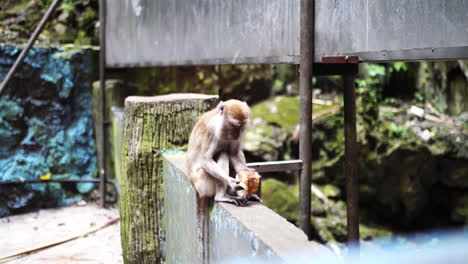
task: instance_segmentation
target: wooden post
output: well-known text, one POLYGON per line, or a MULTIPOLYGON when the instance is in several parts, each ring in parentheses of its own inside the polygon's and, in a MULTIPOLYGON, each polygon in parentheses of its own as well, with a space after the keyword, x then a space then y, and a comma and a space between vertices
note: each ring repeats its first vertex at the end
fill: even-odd
POLYGON ((218 102, 218 97, 214 96, 191 94, 173 94, 164 96, 150 97, 128 97, 125 102, 124 118, 125 122, 122 152, 121 209, 121 235, 124 263, 129 264, 153 264, 162 262, 161 249, 161 240, 164 236, 164 231, 162 227, 162 190, 161 185, 163 180, 162 169, 161 152, 165 150, 182 149, 187 142, 194 124, 201 114, 215 107, 218 102))

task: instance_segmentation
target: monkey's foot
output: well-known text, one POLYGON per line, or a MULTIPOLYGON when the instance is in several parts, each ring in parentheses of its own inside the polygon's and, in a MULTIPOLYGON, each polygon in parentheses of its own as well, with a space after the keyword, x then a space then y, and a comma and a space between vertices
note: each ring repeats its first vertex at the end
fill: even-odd
POLYGON ((243 198, 242 199, 238 198, 233 198, 228 196, 225 196, 221 197, 215 197, 215 199, 214 200, 218 202, 223 202, 235 204, 237 206, 246 206, 247 204, 247 200, 243 198))
POLYGON ((247 199, 250 201, 254 201, 258 202, 263 203, 262 199, 255 194, 253 194, 247 199))

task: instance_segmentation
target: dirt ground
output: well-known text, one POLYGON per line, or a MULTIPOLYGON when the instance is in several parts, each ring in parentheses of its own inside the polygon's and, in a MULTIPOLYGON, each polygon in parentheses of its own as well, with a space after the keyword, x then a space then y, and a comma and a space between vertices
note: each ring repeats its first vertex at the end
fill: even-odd
MULTIPOLYGON (((30 213, 0 218, 0 259, 15 253, 57 242, 74 236, 84 234, 105 225, 119 217, 118 208, 104 209, 96 205, 89 204, 81 206, 77 205, 68 207, 53 209, 46 209, 30 213)), ((118 221, 89 235, 33 253, 0 261, 0 263, 17 264, 23 263, 32 264, 61 264, 65 263, 88 264, 113 264, 123 263, 120 241, 120 222, 118 221)))

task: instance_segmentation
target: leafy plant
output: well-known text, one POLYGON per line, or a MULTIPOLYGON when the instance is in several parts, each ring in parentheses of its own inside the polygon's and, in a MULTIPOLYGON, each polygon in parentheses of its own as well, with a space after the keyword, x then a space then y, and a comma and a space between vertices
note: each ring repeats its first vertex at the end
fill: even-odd
POLYGON ((68 11, 72 11, 75 7, 74 3, 72 2, 63 2, 60 7, 60 9, 68 11))
POLYGON ((401 71, 407 71, 408 69, 408 64, 405 62, 394 62, 390 64, 391 68, 390 66, 390 71, 393 71, 394 70, 398 72, 401 71))
POLYGON ((369 93, 374 102, 378 102, 382 100, 383 81, 385 76, 386 70, 385 65, 377 64, 367 64, 367 78, 358 78, 356 82, 358 83, 359 87, 369 90, 369 93))
POLYGON ((466 130, 468 130, 468 121, 461 121, 460 123, 462 127, 466 130))

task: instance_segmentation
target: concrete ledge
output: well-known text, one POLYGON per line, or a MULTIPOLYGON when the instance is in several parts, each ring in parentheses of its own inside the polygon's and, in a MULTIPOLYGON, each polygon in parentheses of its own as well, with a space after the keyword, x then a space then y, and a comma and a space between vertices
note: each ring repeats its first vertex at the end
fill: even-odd
MULTIPOLYGON (((306 253, 311 256, 329 255, 330 251, 322 245, 312 241, 308 241, 304 233, 295 226, 262 204, 250 202, 245 208, 225 203, 215 203, 212 207, 209 214, 208 235, 208 254, 210 263, 220 263, 231 259, 245 257, 263 260, 269 263, 285 262, 296 252, 306 253)), ((165 153, 164 158, 163 170, 164 178, 164 214, 163 218, 166 234, 163 252, 167 263, 193 263, 197 258, 197 212, 196 193, 186 176, 184 167, 185 161, 185 153, 165 153)))

